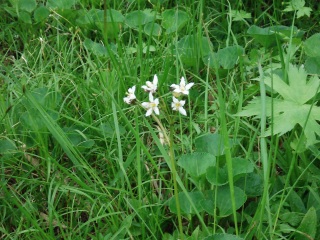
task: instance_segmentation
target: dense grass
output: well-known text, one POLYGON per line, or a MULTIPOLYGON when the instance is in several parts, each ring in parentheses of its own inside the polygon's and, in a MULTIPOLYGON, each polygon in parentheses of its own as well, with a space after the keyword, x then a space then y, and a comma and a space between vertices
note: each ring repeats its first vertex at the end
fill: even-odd
POLYGON ((0 239, 216 239, 319 239, 319 220, 320 207, 319 180, 319 132, 312 134, 306 131, 310 119, 314 119, 314 129, 319 129, 318 120, 312 113, 318 113, 319 86, 302 105, 310 107, 304 124, 288 128, 282 125, 282 133, 278 128, 279 124, 268 109, 274 109, 284 96, 267 83, 269 76, 273 80, 279 75, 284 82, 290 81, 291 63, 300 67, 303 63, 309 76, 318 76, 308 63, 313 56, 309 56, 307 39, 319 31, 317 0, 305 6, 312 8, 311 16, 296 17, 297 11, 283 11, 286 7, 279 1, 142 1, 91 1, 80 0, 65 9, 52 6, 52 1, 38 1, 33 9, 11 2, 0 4, 0 145, 0 239), (145 116, 145 110, 140 106, 140 102, 148 102, 148 94, 140 87, 153 79, 156 73, 159 80, 156 96, 160 101, 160 115, 145 116), (188 96, 183 96, 187 117, 171 109, 172 96, 170 86, 180 82, 181 77, 193 85, 188 96), (146 24, 133 26, 131 22, 144 20, 145 15, 128 20, 128 16, 136 11, 144 9, 149 14, 151 31, 161 26, 161 34, 147 34, 146 24), (289 27, 278 34, 256 37, 247 30, 254 25, 262 28, 281 25, 289 27), (103 9, 102 24, 82 23, 79 19, 93 9, 103 9), (135 84, 137 101, 129 106, 123 100, 127 91, 135 84), (257 114, 242 111, 252 99, 260 100, 257 114), (43 4, 51 13, 39 22, 34 13, 43 4), (164 12, 171 9, 182 12, 164 24, 164 12), (170 23, 185 14, 183 24, 169 32, 170 23), (122 14, 127 19, 117 22, 110 9, 122 14), (30 15, 31 25, 23 14, 30 15), (299 36, 293 26, 304 33, 299 36), (270 36, 266 44, 262 41, 270 36), (252 15, 241 18, 246 13, 252 15))

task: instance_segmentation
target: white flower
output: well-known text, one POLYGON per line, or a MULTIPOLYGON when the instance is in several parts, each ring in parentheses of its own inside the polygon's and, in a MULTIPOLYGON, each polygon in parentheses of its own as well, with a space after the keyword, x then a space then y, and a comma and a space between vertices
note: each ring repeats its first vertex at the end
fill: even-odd
POLYGON ((131 104, 133 100, 134 101, 136 99, 135 92, 136 87, 134 86, 131 88, 129 88, 126 94, 127 96, 123 98, 124 102, 128 104, 131 104))
POLYGON ((189 93, 190 88, 195 84, 193 82, 186 85, 184 77, 182 77, 180 83, 180 85, 174 84, 171 85, 171 87, 173 90, 173 94, 178 97, 179 96, 182 94, 186 95, 190 94, 189 93))
POLYGON ((152 83, 149 81, 146 82, 146 85, 142 86, 143 89, 147 92, 153 93, 156 92, 157 89, 158 79, 157 75, 154 75, 153 81, 152 83))
POLYGON ((186 111, 183 107, 185 105, 185 101, 183 100, 180 101, 174 97, 173 96, 173 101, 171 105, 173 110, 176 111, 178 111, 183 115, 187 116, 186 111))
POLYGON ((147 109, 146 116, 150 116, 152 113, 153 112, 158 115, 159 115, 159 109, 158 107, 159 101, 156 97, 156 99, 154 99, 152 94, 150 91, 149 96, 149 101, 151 102, 144 102, 140 105, 146 109, 147 109))

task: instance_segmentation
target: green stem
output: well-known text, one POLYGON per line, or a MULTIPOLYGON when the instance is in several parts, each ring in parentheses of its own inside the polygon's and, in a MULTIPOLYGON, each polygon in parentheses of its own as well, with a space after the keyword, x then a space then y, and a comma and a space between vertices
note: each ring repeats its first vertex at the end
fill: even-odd
POLYGON ((238 234, 238 227, 236 211, 235 195, 234 188, 233 172, 232 161, 232 157, 230 147, 228 132, 227 128, 226 117, 225 100, 223 96, 222 86, 221 81, 219 75, 218 65, 219 64, 215 63, 216 76, 218 91, 218 96, 220 108, 220 112, 221 130, 223 138, 223 142, 224 146, 226 160, 228 173, 228 178, 230 190, 231 199, 233 215, 235 225, 235 229, 237 236, 238 234))
MULTIPOLYGON (((264 189, 262 199, 260 206, 261 206, 260 211, 260 223, 259 227, 261 230, 265 207, 264 207, 267 203, 267 208, 269 208, 269 183, 270 169, 270 165, 268 162, 268 157, 266 141, 264 136, 265 132, 266 124, 266 91, 264 81, 264 76, 262 68, 260 64, 258 66, 259 70, 260 80, 260 84, 261 106, 261 135, 260 139, 261 159, 263 168, 264 184, 264 189)), ((270 213, 270 211, 268 211, 268 216, 269 226, 272 230, 272 221, 270 213)))
POLYGON ((172 171, 172 174, 174 186, 174 193, 177 210, 178 217, 178 221, 180 234, 180 239, 183 239, 183 235, 182 220, 180 207, 179 196, 178 194, 179 192, 178 186, 176 178, 177 174, 175 163, 175 159, 173 145, 174 144, 173 139, 173 131, 172 126, 171 124, 170 131, 170 155, 172 171))
POLYGON ((159 119, 153 114, 152 113, 153 118, 157 123, 161 130, 165 138, 167 143, 169 144, 170 152, 169 151, 171 170, 174 187, 174 195, 176 204, 178 220, 179 229, 180 235, 180 239, 183 239, 183 234, 182 219, 180 206, 179 197, 179 191, 177 181, 177 174, 175 162, 175 158, 173 146, 174 146, 173 133, 173 124, 170 124, 170 136, 169 138, 165 130, 165 129, 159 119))

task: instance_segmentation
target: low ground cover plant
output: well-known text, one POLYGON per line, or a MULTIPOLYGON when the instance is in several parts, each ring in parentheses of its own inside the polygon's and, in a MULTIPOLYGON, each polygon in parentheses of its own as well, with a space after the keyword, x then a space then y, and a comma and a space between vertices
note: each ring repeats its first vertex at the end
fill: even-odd
POLYGON ((127 0, 118 1, 78 0, 10 0, 0 3, 0 120, 0 239, 225 239, 229 240, 252 239, 319 239, 320 195, 319 191, 320 85, 320 47, 319 7, 316 1, 291 0, 283 3, 279 1, 127 0))

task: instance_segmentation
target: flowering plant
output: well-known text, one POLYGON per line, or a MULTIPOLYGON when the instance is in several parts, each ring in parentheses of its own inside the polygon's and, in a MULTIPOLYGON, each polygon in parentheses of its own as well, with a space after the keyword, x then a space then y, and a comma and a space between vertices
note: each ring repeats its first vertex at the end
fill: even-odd
MULTIPOLYGON (((169 131, 171 137, 169 137, 165 128, 160 121, 156 115, 160 115, 159 104, 159 98, 155 98, 154 95, 157 91, 158 87, 158 78, 155 74, 152 82, 148 81, 141 87, 144 91, 149 93, 149 102, 143 102, 140 104, 146 111, 145 117, 152 116, 159 126, 157 126, 159 133, 159 140, 161 145, 168 145, 170 150, 169 154, 170 158, 170 162, 174 185, 174 194, 176 201, 176 208, 180 209, 177 180, 176 182, 177 173, 175 165, 175 160, 173 146, 174 145, 173 138, 174 131, 169 131)), ((181 115, 187 116, 187 112, 184 107, 186 100, 181 100, 178 98, 184 95, 189 95, 189 91, 194 84, 193 82, 186 84, 185 78, 181 77, 179 85, 173 84, 170 86, 172 91, 172 98, 171 107, 173 111, 178 111, 181 115)), ((123 99, 125 103, 130 104, 134 103, 136 100, 135 91, 137 86, 132 86, 134 87, 129 88, 126 95, 123 99)), ((178 214, 179 227, 182 233, 182 218, 179 209, 178 214)), ((170 126, 171 130, 172 123, 171 121, 170 126)), ((146 167, 148 169, 147 164, 146 167)))
MULTIPOLYGON (((179 111, 180 114, 187 116, 187 112, 184 108, 186 101, 177 99, 182 95, 188 95, 191 88, 194 84, 193 82, 186 84, 185 78, 182 77, 179 85, 173 83, 171 86, 173 96, 172 99, 171 107, 173 111, 179 111)), ((156 92, 158 87, 158 78, 156 74, 155 74, 152 82, 148 81, 142 87, 145 92, 149 92, 149 102, 142 102, 141 105, 146 111, 146 116, 150 116, 154 113, 159 116, 160 112, 158 104, 159 106, 159 99, 153 97, 156 92)), ((126 97, 123 98, 124 102, 128 104, 131 104, 135 102, 136 98, 135 94, 136 86, 132 86, 134 87, 129 88, 126 94, 126 97)))

